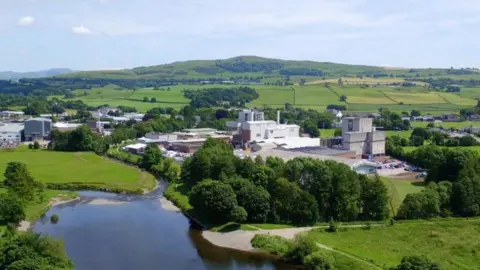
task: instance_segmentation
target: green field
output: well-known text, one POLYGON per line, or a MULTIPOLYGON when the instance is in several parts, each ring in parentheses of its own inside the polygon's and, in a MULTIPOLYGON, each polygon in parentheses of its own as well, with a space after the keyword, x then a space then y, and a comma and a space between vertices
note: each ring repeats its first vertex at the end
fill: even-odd
POLYGON ((470 270, 477 269, 480 264, 480 219, 454 219, 450 220, 401 222, 393 226, 374 226, 369 230, 358 228, 341 229, 336 233, 330 233, 319 230, 310 232, 309 236, 314 238, 318 242, 339 251, 349 254, 358 258, 375 264, 384 269, 398 265, 403 256, 414 255, 424 255, 438 263, 445 269, 461 269, 470 270))
POLYGON ((393 179, 385 177, 381 177, 382 182, 386 185, 389 191, 389 195, 391 206, 394 208, 393 211, 396 211, 403 201, 407 194, 421 192, 424 188, 421 183, 408 181, 405 180, 393 179))
POLYGON ((396 136, 400 136, 402 138, 410 138, 412 131, 410 130, 407 130, 403 131, 386 131, 386 133, 387 137, 396 136))
MULTIPOLYGON (((435 128, 436 127, 440 127, 441 126, 446 129, 451 128, 459 129, 462 128, 466 128, 472 126, 477 127, 475 126, 480 126, 480 122, 476 121, 464 121, 462 122, 442 122, 434 123, 435 128)), ((411 126, 414 127, 426 127, 429 123, 430 122, 420 121, 411 121, 411 126)))
POLYGON ((4 171, 8 162, 16 161, 25 163, 35 179, 44 183, 83 183, 108 188, 117 188, 132 191, 139 189, 150 190, 155 187, 155 179, 151 174, 139 170, 99 156, 93 153, 85 153, 53 152, 42 150, 19 150, 14 152, 4 151, 0 151, 0 172, 4 171))

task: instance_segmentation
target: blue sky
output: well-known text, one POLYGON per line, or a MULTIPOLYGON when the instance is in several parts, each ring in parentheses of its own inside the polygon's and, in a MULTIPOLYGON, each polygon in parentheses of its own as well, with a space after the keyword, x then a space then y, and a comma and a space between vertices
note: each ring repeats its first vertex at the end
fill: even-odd
POLYGON ((269 0, 34 0, 0 0, 0 70, 26 71, 60 67, 66 67, 79 70, 127 68, 195 59, 211 59, 226 58, 241 55, 254 55, 286 59, 325 61, 342 63, 407 67, 480 67, 480 0, 269 0))

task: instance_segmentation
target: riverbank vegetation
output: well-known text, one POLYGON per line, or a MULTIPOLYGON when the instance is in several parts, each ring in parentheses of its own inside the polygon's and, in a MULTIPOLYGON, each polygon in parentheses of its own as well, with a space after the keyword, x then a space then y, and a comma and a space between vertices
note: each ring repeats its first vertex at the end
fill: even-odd
POLYGON ((45 200, 45 193, 43 183, 36 181, 32 176, 24 163, 16 162, 9 162, 6 167, 4 175, 5 179, 3 183, 6 189, 4 193, 0 194, 0 223, 7 227, 3 231, 0 243, 0 269, 57 269, 61 270, 74 269, 73 263, 67 256, 62 242, 37 234, 28 233, 20 234, 16 234, 16 228, 22 220, 27 218, 27 210, 28 206, 34 205, 45 200))

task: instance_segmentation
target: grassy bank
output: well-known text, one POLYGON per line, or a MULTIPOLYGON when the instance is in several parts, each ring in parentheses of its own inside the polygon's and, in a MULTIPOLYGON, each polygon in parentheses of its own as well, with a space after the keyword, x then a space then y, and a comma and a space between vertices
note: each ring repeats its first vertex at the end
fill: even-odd
POLYGON ((452 219, 450 220, 420 221, 402 222, 394 226, 374 227, 368 230, 360 228, 341 229, 336 233, 330 233, 320 230, 310 232, 308 236, 314 238, 316 242, 320 243, 363 260, 371 262, 383 268, 392 267, 399 264, 403 256, 410 255, 424 255, 440 264, 446 269, 477 269, 480 264, 480 219, 469 220, 463 219, 452 219))
POLYGON ((102 189, 121 190, 129 192, 137 192, 140 190, 152 190, 155 186, 155 180, 154 176, 148 173, 99 156, 93 153, 84 152, 80 153, 64 152, 54 152, 42 150, 18 150, 16 151, 0 151, 0 171, 3 172, 9 162, 16 161, 26 163, 34 179, 57 189, 69 189, 77 186, 95 190, 102 189))

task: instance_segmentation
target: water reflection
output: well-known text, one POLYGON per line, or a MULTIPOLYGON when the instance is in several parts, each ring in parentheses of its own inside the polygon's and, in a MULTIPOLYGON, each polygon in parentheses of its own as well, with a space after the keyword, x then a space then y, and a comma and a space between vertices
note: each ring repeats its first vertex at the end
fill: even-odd
POLYGON ((80 201, 55 206, 41 219, 34 225, 34 231, 65 239, 66 251, 74 261, 78 270, 91 270, 100 269, 104 270, 159 269, 175 270, 218 269, 246 270, 251 269, 274 269, 283 270, 293 268, 290 266, 274 263, 271 256, 264 254, 256 254, 226 249, 214 246, 203 238, 200 231, 191 227, 190 221, 180 213, 166 210, 162 208, 159 200, 163 191, 160 189, 150 194, 141 196, 118 195, 95 192, 82 192, 80 201), (105 204, 105 200, 124 203, 106 205, 91 203, 100 197, 105 204), (59 222, 54 225, 50 223, 49 218, 53 213, 59 215, 59 222))

